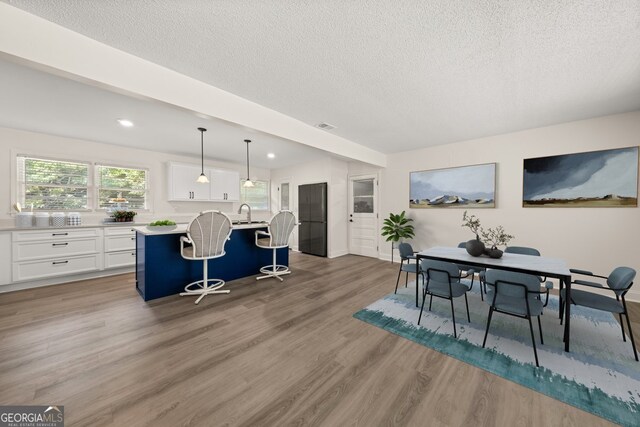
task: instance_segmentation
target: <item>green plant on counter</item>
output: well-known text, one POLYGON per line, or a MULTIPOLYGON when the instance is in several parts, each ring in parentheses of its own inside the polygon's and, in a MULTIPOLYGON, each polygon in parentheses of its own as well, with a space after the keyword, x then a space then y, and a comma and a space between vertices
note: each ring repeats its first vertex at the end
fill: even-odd
POLYGON ((117 211, 114 211, 111 215, 115 220, 117 222, 129 222, 133 221, 133 219, 137 214, 137 212, 133 211, 128 211, 121 210, 117 211))
POLYGON ((174 221, 170 220, 157 220, 159 221, 155 221, 149 224, 149 226, 172 226, 177 224, 174 221))

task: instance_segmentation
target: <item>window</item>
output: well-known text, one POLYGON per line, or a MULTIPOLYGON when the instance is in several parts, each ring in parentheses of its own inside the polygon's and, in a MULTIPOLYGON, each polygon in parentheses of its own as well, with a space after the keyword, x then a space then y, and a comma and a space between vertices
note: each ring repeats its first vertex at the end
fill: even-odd
POLYGON ((35 158, 24 156, 17 156, 18 188, 18 199, 24 206, 39 210, 62 210, 89 209, 89 164, 67 161, 61 161, 35 158))
POLYGON ((253 180, 254 186, 247 188, 242 186, 246 180, 241 180, 241 193, 240 202, 249 204, 253 210, 269 210, 269 181, 263 181, 253 180))
POLYGON ((144 209, 148 206, 146 202, 147 196, 147 170, 111 166, 97 165, 98 208, 107 208, 113 206, 113 200, 119 198, 124 198, 128 202, 127 209, 144 209))
POLYGON ((289 191, 289 183, 282 183, 280 187, 280 210, 290 210, 289 205, 289 200, 290 196, 289 191))

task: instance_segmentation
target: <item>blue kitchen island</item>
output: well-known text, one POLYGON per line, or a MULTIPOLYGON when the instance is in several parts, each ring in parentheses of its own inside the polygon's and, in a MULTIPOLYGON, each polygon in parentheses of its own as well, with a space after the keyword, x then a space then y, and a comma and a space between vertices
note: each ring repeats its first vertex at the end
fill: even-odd
MULTIPOLYGON (((182 258, 180 251, 180 237, 186 234, 186 224, 180 224, 173 230, 151 229, 144 227, 135 227, 136 233, 136 289, 145 301, 181 293, 187 284, 202 279, 202 261, 193 261, 182 258)), ((261 267, 272 264, 272 251, 258 248, 255 244, 255 230, 266 230, 268 226, 264 223, 234 225, 230 238, 225 247, 226 256, 219 258, 208 260, 209 277, 229 281, 258 274, 261 267)), ((277 249, 277 264, 288 265, 288 248, 277 249)))

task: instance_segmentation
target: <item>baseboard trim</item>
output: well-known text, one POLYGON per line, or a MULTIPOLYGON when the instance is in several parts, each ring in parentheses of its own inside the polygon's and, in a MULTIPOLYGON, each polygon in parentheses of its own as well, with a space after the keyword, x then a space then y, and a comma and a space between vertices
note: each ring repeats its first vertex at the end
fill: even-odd
POLYGON ((63 276, 32 281, 18 282, 0 286, 0 293, 10 292, 49 286, 75 282, 123 274, 132 273, 135 271, 135 267, 124 267, 120 268, 115 268, 107 270, 102 270, 94 272, 68 276, 63 276))

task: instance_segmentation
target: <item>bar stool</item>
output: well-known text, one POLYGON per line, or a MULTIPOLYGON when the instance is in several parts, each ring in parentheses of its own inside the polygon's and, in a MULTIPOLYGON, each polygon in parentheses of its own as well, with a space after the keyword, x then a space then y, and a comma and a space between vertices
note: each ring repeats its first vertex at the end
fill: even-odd
POLYGON ((180 237, 180 247, 182 258, 189 260, 201 260, 203 264, 203 279, 190 283, 185 287, 185 291, 179 296, 199 296, 194 303, 198 304, 206 295, 212 294, 229 293, 229 290, 218 290, 225 285, 225 281, 218 279, 209 279, 208 274, 208 260, 223 257, 225 253, 225 243, 229 240, 232 229, 232 224, 230 218, 222 212, 214 210, 202 212, 191 221, 187 228, 187 236, 180 237))
POLYGON ((259 230, 255 232, 255 239, 257 247, 265 249, 271 249, 273 253, 273 259, 272 264, 260 268, 260 272, 265 275, 256 277, 256 280, 273 277, 279 279, 282 283, 283 279, 280 276, 292 273, 287 266, 281 265, 277 265, 276 256, 276 250, 282 248, 287 248, 289 245, 289 240, 291 233, 296 225, 296 219, 294 215, 291 211, 280 211, 272 217, 269 223, 267 232, 259 230))

